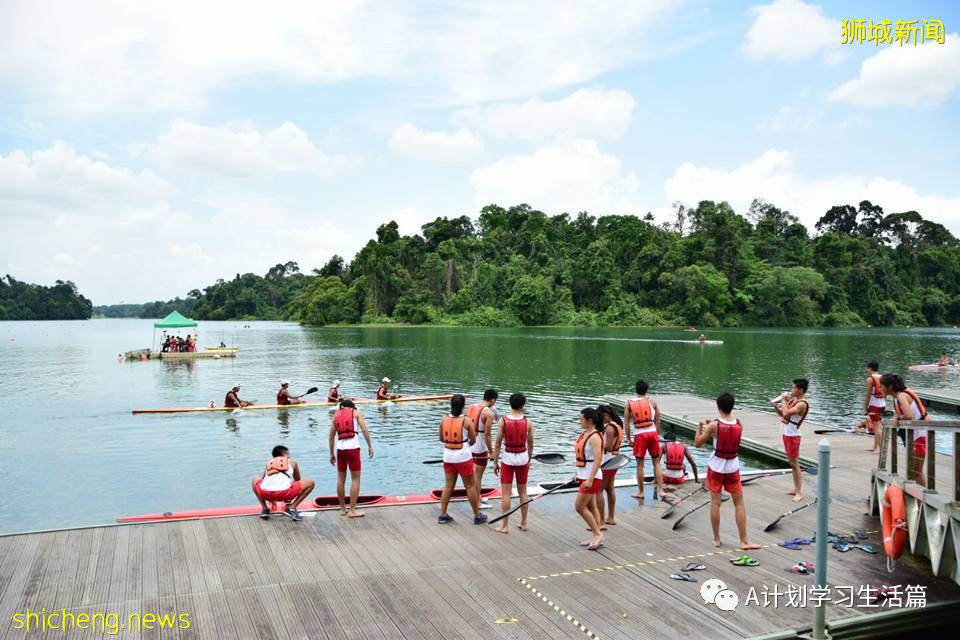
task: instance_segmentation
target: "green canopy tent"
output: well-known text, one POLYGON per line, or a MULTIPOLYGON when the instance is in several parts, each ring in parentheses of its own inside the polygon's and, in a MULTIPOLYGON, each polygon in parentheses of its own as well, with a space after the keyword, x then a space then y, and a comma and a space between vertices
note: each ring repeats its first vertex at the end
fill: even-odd
POLYGON ((154 323, 154 329, 153 344, 156 344, 156 340, 155 333, 157 329, 169 329, 195 327, 197 326, 197 322, 184 316, 175 309, 163 319, 154 323))

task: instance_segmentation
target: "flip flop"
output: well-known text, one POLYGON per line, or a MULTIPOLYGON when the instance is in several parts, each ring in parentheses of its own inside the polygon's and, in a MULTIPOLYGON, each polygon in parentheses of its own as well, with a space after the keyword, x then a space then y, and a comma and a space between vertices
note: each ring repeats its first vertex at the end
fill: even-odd
POLYGON ((793 543, 800 545, 807 545, 812 544, 813 540, 806 538, 797 538, 792 541, 793 543))
POLYGON ((870 554, 877 554, 879 550, 876 545, 872 544, 861 544, 854 547, 870 554))
POLYGON ((698 581, 687 573, 680 572, 676 573, 670 575, 671 578, 675 580, 690 582, 696 582, 698 581))
POLYGON ((810 570, 802 563, 798 563, 785 570, 792 573, 803 574, 805 575, 810 573, 810 570))
POLYGON ((695 562, 690 562, 681 568, 681 572, 698 571, 705 570, 706 566, 701 563, 695 562))
POLYGON ((729 561, 736 566, 745 566, 752 567, 759 566, 760 562, 756 560, 747 555, 743 555, 739 557, 729 561))
POLYGON ((810 571, 814 571, 815 569, 815 564, 810 562, 802 562, 797 564, 801 564, 810 571))
POLYGON ((847 543, 842 542, 838 542, 833 544, 833 548, 838 551, 842 553, 847 552, 854 547, 847 543))
POLYGON ((856 530, 852 533, 859 539, 862 540, 868 539, 868 534, 863 530, 856 530))
POLYGON ((792 541, 786 541, 784 542, 778 543, 778 546, 786 548, 792 550, 797 551, 801 550, 800 546, 792 541))

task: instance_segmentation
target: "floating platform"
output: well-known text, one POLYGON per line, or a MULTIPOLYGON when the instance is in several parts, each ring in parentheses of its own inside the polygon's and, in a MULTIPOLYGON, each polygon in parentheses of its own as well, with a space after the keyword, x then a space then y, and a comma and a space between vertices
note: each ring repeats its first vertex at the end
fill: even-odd
POLYGON ((941 410, 950 413, 960 413, 960 391, 940 389, 936 390, 921 388, 913 388, 917 394, 929 409, 941 410))

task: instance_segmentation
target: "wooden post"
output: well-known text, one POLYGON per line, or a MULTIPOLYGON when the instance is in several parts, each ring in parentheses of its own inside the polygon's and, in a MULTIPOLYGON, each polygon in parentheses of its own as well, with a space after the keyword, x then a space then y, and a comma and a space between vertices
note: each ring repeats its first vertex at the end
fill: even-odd
POLYGON ((889 431, 890 435, 890 473, 896 475, 898 471, 897 456, 897 429, 891 427, 889 431))
POLYGON ((914 429, 906 429, 906 442, 905 446, 906 464, 906 474, 905 478, 912 481, 916 475, 915 473, 916 465, 914 453, 914 429))
POLYGON ((936 455, 936 442, 935 431, 931 430, 927 432, 927 457, 926 461, 927 467, 927 492, 936 492, 936 475, 935 471, 936 467, 935 463, 936 455))
POLYGON ((960 432, 955 432, 954 437, 954 467, 954 490, 953 497, 954 501, 960 500, 960 432))

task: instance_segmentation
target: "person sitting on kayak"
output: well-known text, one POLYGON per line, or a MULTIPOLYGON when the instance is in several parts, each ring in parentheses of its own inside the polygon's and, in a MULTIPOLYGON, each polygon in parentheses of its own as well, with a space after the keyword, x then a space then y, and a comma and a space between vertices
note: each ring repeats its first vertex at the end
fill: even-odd
POLYGON ((223 349, 227 347, 227 346, 224 341, 220 341, 219 348, 223 349))
POLYGON ((706 341, 706 337, 705 335, 701 333, 698 339, 699 342, 701 343, 705 343, 706 341))
POLYGON ((340 400, 340 396, 339 387, 341 383, 340 380, 334 380, 331 387, 329 388, 327 397, 327 401, 331 403, 336 403, 340 400))
POLYGON ((302 520, 303 516, 298 512, 297 508, 302 501, 311 493, 315 486, 315 481, 308 479, 302 479, 298 463, 289 458, 289 451, 286 446, 278 445, 272 449, 272 458, 266 464, 262 475, 252 478, 252 489, 262 508, 259 516, 263 519, 269 519, 270 509, 267 502, 289 502, 282 513, 296 520, 302 520))
POLYGON ((397 394, 390 394, 390 385, 391 381, 388 377, 384 377, 377 390, 377 400, 391 400, 401 397, 397 394))
POLYGON ((240 408, 252 405, 253 403, 248 401, 242 400, 237 396, 240 388, 240 384, 235 384, 226 394, 224 402, 224 407, 233 407, 240 408))
POLYGON ((281 405, 293 405, 302 403, 301 396, 292 395, 289 391, 289 382, 285 380, 281 380, 281 388, 278 392, 276 398, 276 404, 281 405))
POLYGON ((940 367, 949 366, 951 365, 950 358, 948 354, 944 352, 935 364, 940 367))

